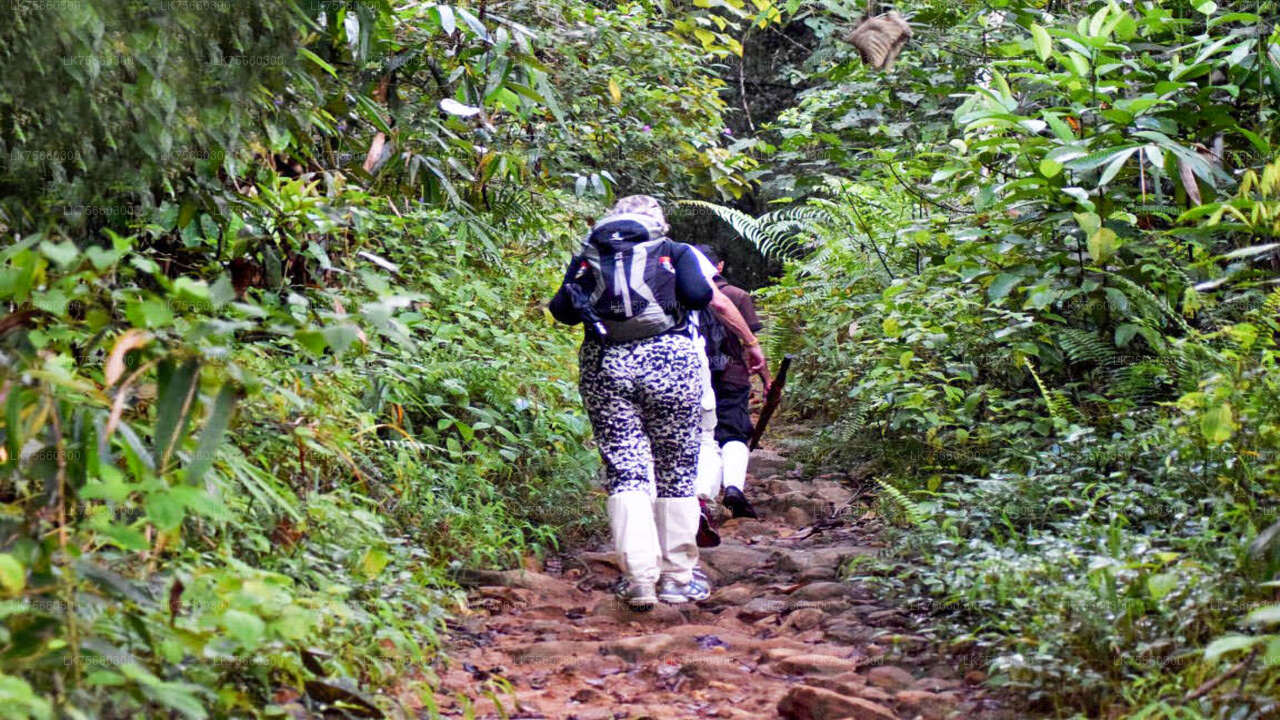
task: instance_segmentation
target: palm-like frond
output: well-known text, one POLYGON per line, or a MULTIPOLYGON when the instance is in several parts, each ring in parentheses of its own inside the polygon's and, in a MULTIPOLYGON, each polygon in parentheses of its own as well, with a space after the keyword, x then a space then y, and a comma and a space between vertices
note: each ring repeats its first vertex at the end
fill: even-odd
POLYGON ((756 246, 759 251, 767 257, 781 260, 792 259, 804 253, 806 248, 812 248, 821 232, 821 227, 813 221, 816 213, 812 207, 798 206, 770 212, 757 218, 734 208, 697 200, 685 200, 681 204, 703 209, 730 226, 736 233, 756 246))
POLYGON ((1054 333, 1054 340, 1071 362, 1076 363, 1089 363, 1101 365, 1112 360, 1116 354, 1116 349, 1112 343, 1094 332, 1076 328, 1061 328, 1054 333))
POLYGON ((1070 399, 1065 393, 1049 389, 1028 359, 1024 359, 1024 364, 1032 376, 1042 396, 1051 417, 1070 423, 1081 423, 1085 422, 1084 416, 1072 403, 1070 399))
POLYGON ((885 495, 903 514, 906 519, 914 526, 921 527, 928 523, 929 519, 928 513, 916 503, 906 496, 901 490, 882 480, 876 479, 875 481, 885 495))

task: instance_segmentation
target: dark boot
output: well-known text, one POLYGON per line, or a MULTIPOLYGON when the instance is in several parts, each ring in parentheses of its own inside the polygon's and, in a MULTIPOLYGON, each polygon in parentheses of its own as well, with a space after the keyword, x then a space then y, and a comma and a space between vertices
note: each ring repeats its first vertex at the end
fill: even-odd
POLYGON ((741 490, 735 487, 729 486, 724 489, 722 501, 723 505, 730 510, 733 517, 738 518, 744 517, 754 519, 758 519, 758 515, 741 490))
POLYGON ((700 510, 701 510, 698 529, 696 535, 696 543, 698 547, 715 547, 721 544, 721 537, 715 529, 706 500, 699 498, 700 510))

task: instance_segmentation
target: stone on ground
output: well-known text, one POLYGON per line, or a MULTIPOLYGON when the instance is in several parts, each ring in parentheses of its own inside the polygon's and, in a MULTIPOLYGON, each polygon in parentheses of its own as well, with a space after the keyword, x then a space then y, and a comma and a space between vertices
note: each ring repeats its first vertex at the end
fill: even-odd
POLYGON ((911 673, 899 667, 891 665, 881 665, 872 668, 866 672, 868 684, 890 690, 899 690, 912 687, 916 681, 911 673))
POLYGON ((768 448, 758 448, 750 453, 749 466, 750 471, 757 476, 764 476, 781 472, 789 468, 791 463, 786 457, 768 448))
POLYGON ((810 583, 801 587, 791 594, 792 599, 817 601, 849 598, 852 593, 852 588, 847 583, 828 581, 810 583))
POLYGON ((715 574, 715 579, 721 584, 733 583, 747 578, 755 571, 767 568, 771 559, 771 554, 767 551, 750 547, 734 542, 726 541, 716 548, 702 548, 699 554, 702 562, 708 571, 715 574))
POLYGON ((828 655, 809 654, 787 656, 773 664, 782 672, 792 675, 835 675, 856 670, 857 664, 853 661, 828 655))
POLYGON ((610 655, 614 655, 630 663, 662 657, 680 645, 687 645, 671 634, 654 634, 649 635, 625 638, 600 645, 600 653, 610 655))
POLYGON ((777 704, 777 713, 787 720, 897 720, 895 713, 883 705, 859 698, 840 694, 831 690, 805 685, 799 685, 792 688, 777 704))

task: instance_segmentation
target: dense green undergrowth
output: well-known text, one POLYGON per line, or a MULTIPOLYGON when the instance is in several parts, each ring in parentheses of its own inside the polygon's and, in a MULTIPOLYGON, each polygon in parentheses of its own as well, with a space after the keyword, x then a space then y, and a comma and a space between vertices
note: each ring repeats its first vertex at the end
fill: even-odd
POLYGON ((815 464, 872 464, 884 512, 897 520, 893 555, 849 569, 946 618, 953 650, 982 659, 991 683, 1060 716, 1179 718, 1272 716, 1280 673, 1277 518, 1280 459, 1280 291, 1276 288, 1280 201, 1276 100, 1280 98, 1280 43, 1266 3, 1051 3, 1052 8, 1004 1, 979 8, 933 3, 910 5, 917 36, 891 74, 878 76, 856 63, 793 69, 815 84, 757 140, 772 164, 763 184, 779 200, 760 218, 720 208, 719 215, 768 254, 790 258, 785 278, 761 294, 772 317, 771 352, 798 355, 792 407, 825 422, 807 451, 815 464))
POLYGON ((0 9, 0 233, 0 714, 13 717, 280 716, 289 697, 321 710, 429 711, 440 629, 458 602, 452 573, 467 566, 510 566, 594 527, 594 459, 572 376, 575 332, 553 326, 542 309, 565 255, 592 218, 619 193, 771 203, 762 217, 711 207, 787 272, 765 292, 773 354, 798 353, 794 407, 828 422, 807 451, 815 464, 873 463, 900 553, 851 570, 947 617, 955 652, 984 659, 993 683, 1055 715, 1236 718, 1276 713, 1277 477, 1280 407, 1276 362, 1280 61, 1274 2, 900 2, 915 34, 892 72, 872 72, 838 39, 865 7, 843 2, 588 3, 575 0, 392 4, 381 0, 118 3, 17 1, 0 9), (749 117, 754 88, 798 98, 775 118, 749 117), (760 56, 781 43, 798 65, 760 56))
POLYGON ((729 198, 746 190, 753 159, 728 147, 714 59, 731 53, 731 36, 697 10, 675 14, 648 3, 510 2, 392 4, 382 0, 116 3, 18 1, 0 10, 0 53, 7 71, 0 92, 0 434, 0 715, 7 717, 282 716, 291 697, 318 712, 430 712, 440 630, 462 599, 452 581, 460 568, 513 566, 595 528, 599 515, 592 483, 598 465, 577 396, 573 330, 555 326, 542 307, 588 221, 621 191, 729 198))
MULTIPOLYGON (((167 279, 153 263, 95 262, 91 254, 35 236, 4 250, 9 281, 45 276, 47 287, 29 291, 36 308, 60 294, 83 307, 84 321, 29 329, 9 359, 29 362, 24 381, 11 377, 5 387, 10 426, 6 455, 21 471, 9 488, 11 503, 48 509, 58 530, 36 538, 23 533, 43 518, 8 516, 9 653, 15 670, 84 666, 76 705, 113 686, 137 690, 138 698, 198 715, 202 706, 248 712, 255 690, 288 678, 347 677, 381 687, 431 660, 435 632, 454 601, 447 594, 451 566, 508 566, 584 526, 591 516, 573 510, 588 501, 593 465, 572 379, 557 359, 571 354, 572 336, 548 329, 537 301, 550 278, 504 258, 482 241, 448 241, 476 218, 418 209, 402 217, 379 217, 378 230, 354 239, 334 269, 351 275, 341 291, 300 288, 275 295, 248 289, 238 298, 226 274, 164 293, 167 279), (138 320, 124 334, 110 333, 113 318, 138 320), (82 291, 111 277, 109 294, 82 291), (170 667, 180 683, 145 668, 170 667), (511 326, 537 327, 538 333, 510 333, 511 326), (327 658, 309 669, 307 652, 327 658), (74 353, 98 362, 70 363, 74 353)), ((125 713, 130 705, 113 693, 113 709, 125 713)), ((116 254, 123 259, 131 240, 121 239, 116 254)))

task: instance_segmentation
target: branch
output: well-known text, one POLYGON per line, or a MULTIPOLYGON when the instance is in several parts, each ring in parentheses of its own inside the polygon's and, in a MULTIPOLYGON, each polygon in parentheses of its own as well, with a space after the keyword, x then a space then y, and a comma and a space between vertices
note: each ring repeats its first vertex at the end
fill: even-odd
POLYGON ((808 47, 788 36, 783 32, 780 31, 771 24, 768 29, 775 34, 796 46, 807 53, 813 53, 814 49, 808 47))
POLYGON ((1255 646, 1249 655, 1231 667, 1222 674, 1207 681, 1194 690, 1187 693, 1183 699, 1184 703, 1200 698, 1247 668, 1253 661, 1259 653, 1261 647, 1255 646))
POLYGON ((879 249, 878 244, 872 234, 869 226, 847 193, 845 196, 850 208, 854 213, 860 226, 862 231, 867 235, 868 240, 875 252, 883 268, 888 275, 891 281, 896 279, 888 265, 886 259, 879 249))
POLYGON ((745 90, 745 46, 753 25, 749 24, 740 42, 742 53, 740 56, 738 77, 741 102, 746 118, 749 130, 753 133, 755 130, 750 111, 745 90))
POLYGON ((920 199, 934 206, 952 213, 970 215, 975 214, 975 211, 968 211, 948 205, 927 196, 923 194, 908 184, 897 174, 896 170, 890 162, 884 162, 885 166, 889 169, 891 173, 898 182, 906 191, 920 199))

